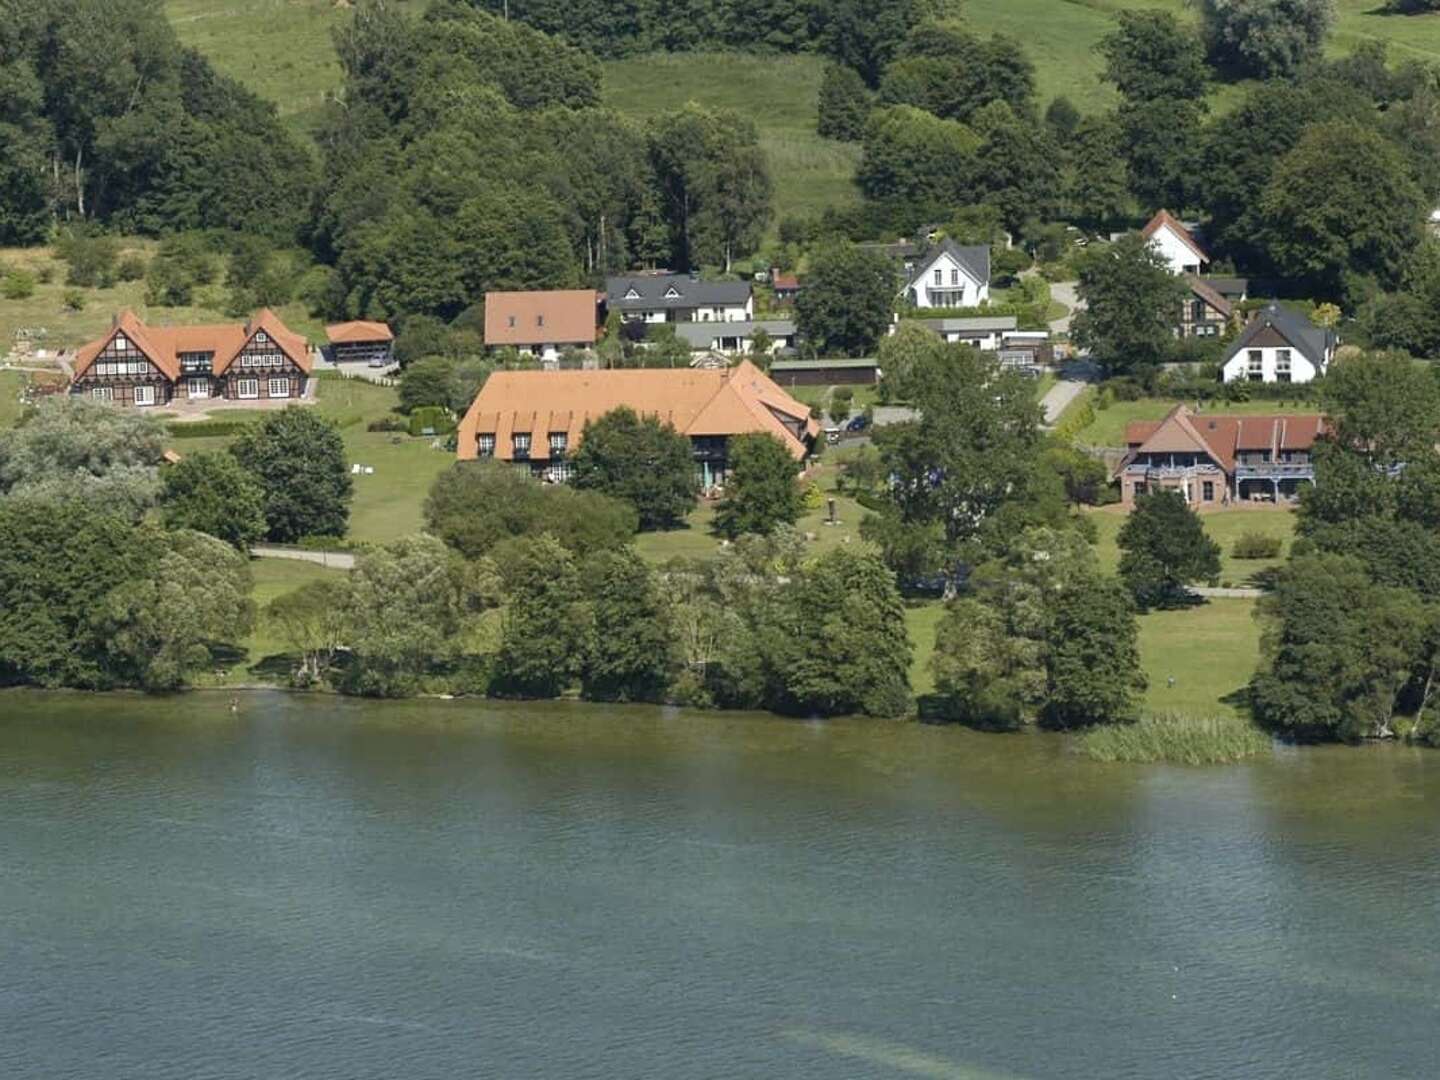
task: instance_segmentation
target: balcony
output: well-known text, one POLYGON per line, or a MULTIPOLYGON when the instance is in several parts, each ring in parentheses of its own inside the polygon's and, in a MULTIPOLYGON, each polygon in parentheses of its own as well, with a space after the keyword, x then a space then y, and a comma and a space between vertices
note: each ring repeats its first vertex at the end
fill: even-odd
POLYGON ((1223 478, 1223 472, 1212 463, 1189 465, 1156 465, 1136 462, 1126 467, 1125 474, 1135 478, 1148 479, 1186 478, 1190 477, 1223 478))
POLYGON ((1277 480, 1296 479, 1314 482, 1315 474, 1313 463, 1307 462, 1254 463, 1236 462, 1236 480, 1253 479, 1277 480))

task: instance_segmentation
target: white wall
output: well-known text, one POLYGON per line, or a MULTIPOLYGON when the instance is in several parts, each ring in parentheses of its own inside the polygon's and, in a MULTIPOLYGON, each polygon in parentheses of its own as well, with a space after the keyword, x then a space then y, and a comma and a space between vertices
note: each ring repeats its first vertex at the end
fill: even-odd
POLYGON ((1169 225, 1161 225, 1151 238, 1150 243, 1168 262, 1173 273, 1199 273, 1201 269, 1200 259, 1169 225))
POLYGON ((942 251, 932 262, 925 266, 912 288, 914 306, 922 308, 947 307, 973 307, 989 300, 989 283, 978 281, 947 252, 942 251), (950 296, 963 290, 963 298, 951 301, 950 296), (938 269, 941 276, 941 284, 935 284, 935 273, 938 269))
MULTIPOLYGON (((1225 363, 1223 377, 1225 382, 1250 381, 1249 368, 1250 353, 1255 352, 1261 353, 1263 383, 1277 382, 1277 359, 1282 347, 1263 347, 1258 349, 1242 349, 1225 363)), ((1296 349, 1290 348, 1291 383, 1307 383, 1313 380, 1318 374, 1313 364, 1296 349)))

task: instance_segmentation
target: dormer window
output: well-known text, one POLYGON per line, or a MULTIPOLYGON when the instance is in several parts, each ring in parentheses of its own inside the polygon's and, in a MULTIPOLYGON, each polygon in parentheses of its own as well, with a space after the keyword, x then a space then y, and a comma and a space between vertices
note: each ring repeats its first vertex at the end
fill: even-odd
POLYGON ((624 298, 628 300, 636 300, 640 299, 640 295, 634 287, 630 287, 627 291, 624 298))
POLYGON ((565 432, 551 432, 549 435, 549 446, 551 457, 559 457, 564 455, 568 448, 568 434, 565 432))
POLYGON ((666 299, 678 299, 681 295, 674 286, 669 287, 664 295, 666 299))
POLYGON ((512 437, 512 455, 515 460, 529 460, 531 446, 531 435, 527 433, 514 433, 512 437))
POLYGON ((493 434, 479 434, 477 438, 477 455, 482 458, 490 458, 494 456, 495 448, 495 435, 493 434))

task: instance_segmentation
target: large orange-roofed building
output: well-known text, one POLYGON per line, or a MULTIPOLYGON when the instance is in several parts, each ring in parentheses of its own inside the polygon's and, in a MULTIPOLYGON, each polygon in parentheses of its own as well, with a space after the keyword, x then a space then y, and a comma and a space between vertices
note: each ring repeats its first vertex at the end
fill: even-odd
POLYGON ((808 407, 789 395, 747 360, 737 366, 723 369, 631 369, 536 371, 500 371, 491 375, 462 420, 457 435, 458 460, 493 459, 527 465, 535 472, 560 481, 569 477, 568 458, 580 444, 586 423, 624 405, 642 416, 655 416, 689 437, 703 487, 722 483, 728 470, 728 442, 732 436, 760 431, 778 439, 797 460, 807 457, 820 430, 808 407))

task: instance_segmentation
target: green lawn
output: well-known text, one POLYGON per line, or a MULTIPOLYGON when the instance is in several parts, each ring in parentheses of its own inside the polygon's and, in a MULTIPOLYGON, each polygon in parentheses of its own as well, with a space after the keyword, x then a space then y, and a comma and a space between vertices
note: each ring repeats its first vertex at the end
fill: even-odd
POLYGON ((1243 599, 1214 599, 1194 608, 1155 612, 1140 617, 1139 645, 1142 663, 1150 684, 1144 700, 1148 711, 1172 710, 1203 717, 1220 712, 1238 712, 1234 705, 1221 701, 1246 685, 1259 663, 1260 624, 1253 617, 1256 601, 1243 599), (1176 679, 1172 688, 1167 680, 1176 679))
POLYGON ((732 108, 755 121, 775 185, 773 225, 787 215, 805 214, 858 199, 852 180, 859 148, 816 135, 817 97, 823 62, 815 56, 751 56, 725 53, 671 54, 661 53, 605 63, 603 92, 606 104, 639 120, 694 102, 707 106, 732 108))
POLYGON ((196 680, 198 685, 210 687, 231 686, 261 682, 284 682, 291 667, 284 658, 288 648, 264 617, 264 608, 274 599, 316 580, 338 580, 345 572, 306 562, 274 559, 254 559, 250 564, 253 581, 251 595, 257 608, 254 628, 245 638, 232 644, 240 651, 226 670, 209 673, 196 680))
MULTIPOLYGON (((1095 420, 1077 434, 1077 442, 1086 445, 1108 447, 1124 447, 1125 429, 1131 421, 1160 420, 1181 402, 1171 399, 1143 398, 1136 401, 1115 401, 1107 408, 1095 407, 1095 420)), ((1261 415, 1291 412, 1315 412, 1317 407, 1311 402, 1265 400, 1234 403, 1212 403, 1197 409, 1195 403, 1188 403, 1201 419, 1208 412, 1225 415, 1261 415)))
POLYGON ((930 667, 930 660, 934 650, 938 625, 945 612, 945 606, 941 601, 909 602, 906 609, 906 627, 913 649, 910 671, 911 690, 918 696, 932 693, 934 689, 934 679, 930 667))
POLYGON ((0 372, 0 429, 8 428, 14 425, 19 418, 23 409, 20 395, 27 381, 23 372, 5 370, 0 372))
MULTIPOLYGON (((1205 512, 1201 516, 1207 534, 1221 545, 1221 585, 1243 586, 1259 571, 1283 564, 1294 534, 1295 518, 1293 511, 1283 508, 1258 506, 1253 508, 1205 512), (1248 531, 1282 538, 1284 545, 1280 558, 1263 560, 1236 560, 1232 554, 1235 540, 1248 531)), ((1103 569, 1113 572, 1118 566, 1120 554, 1116 539, 1128 515, 1116 506, 1093 512, 1090 516, 1098 529, 1097 552, 1103 569)))

